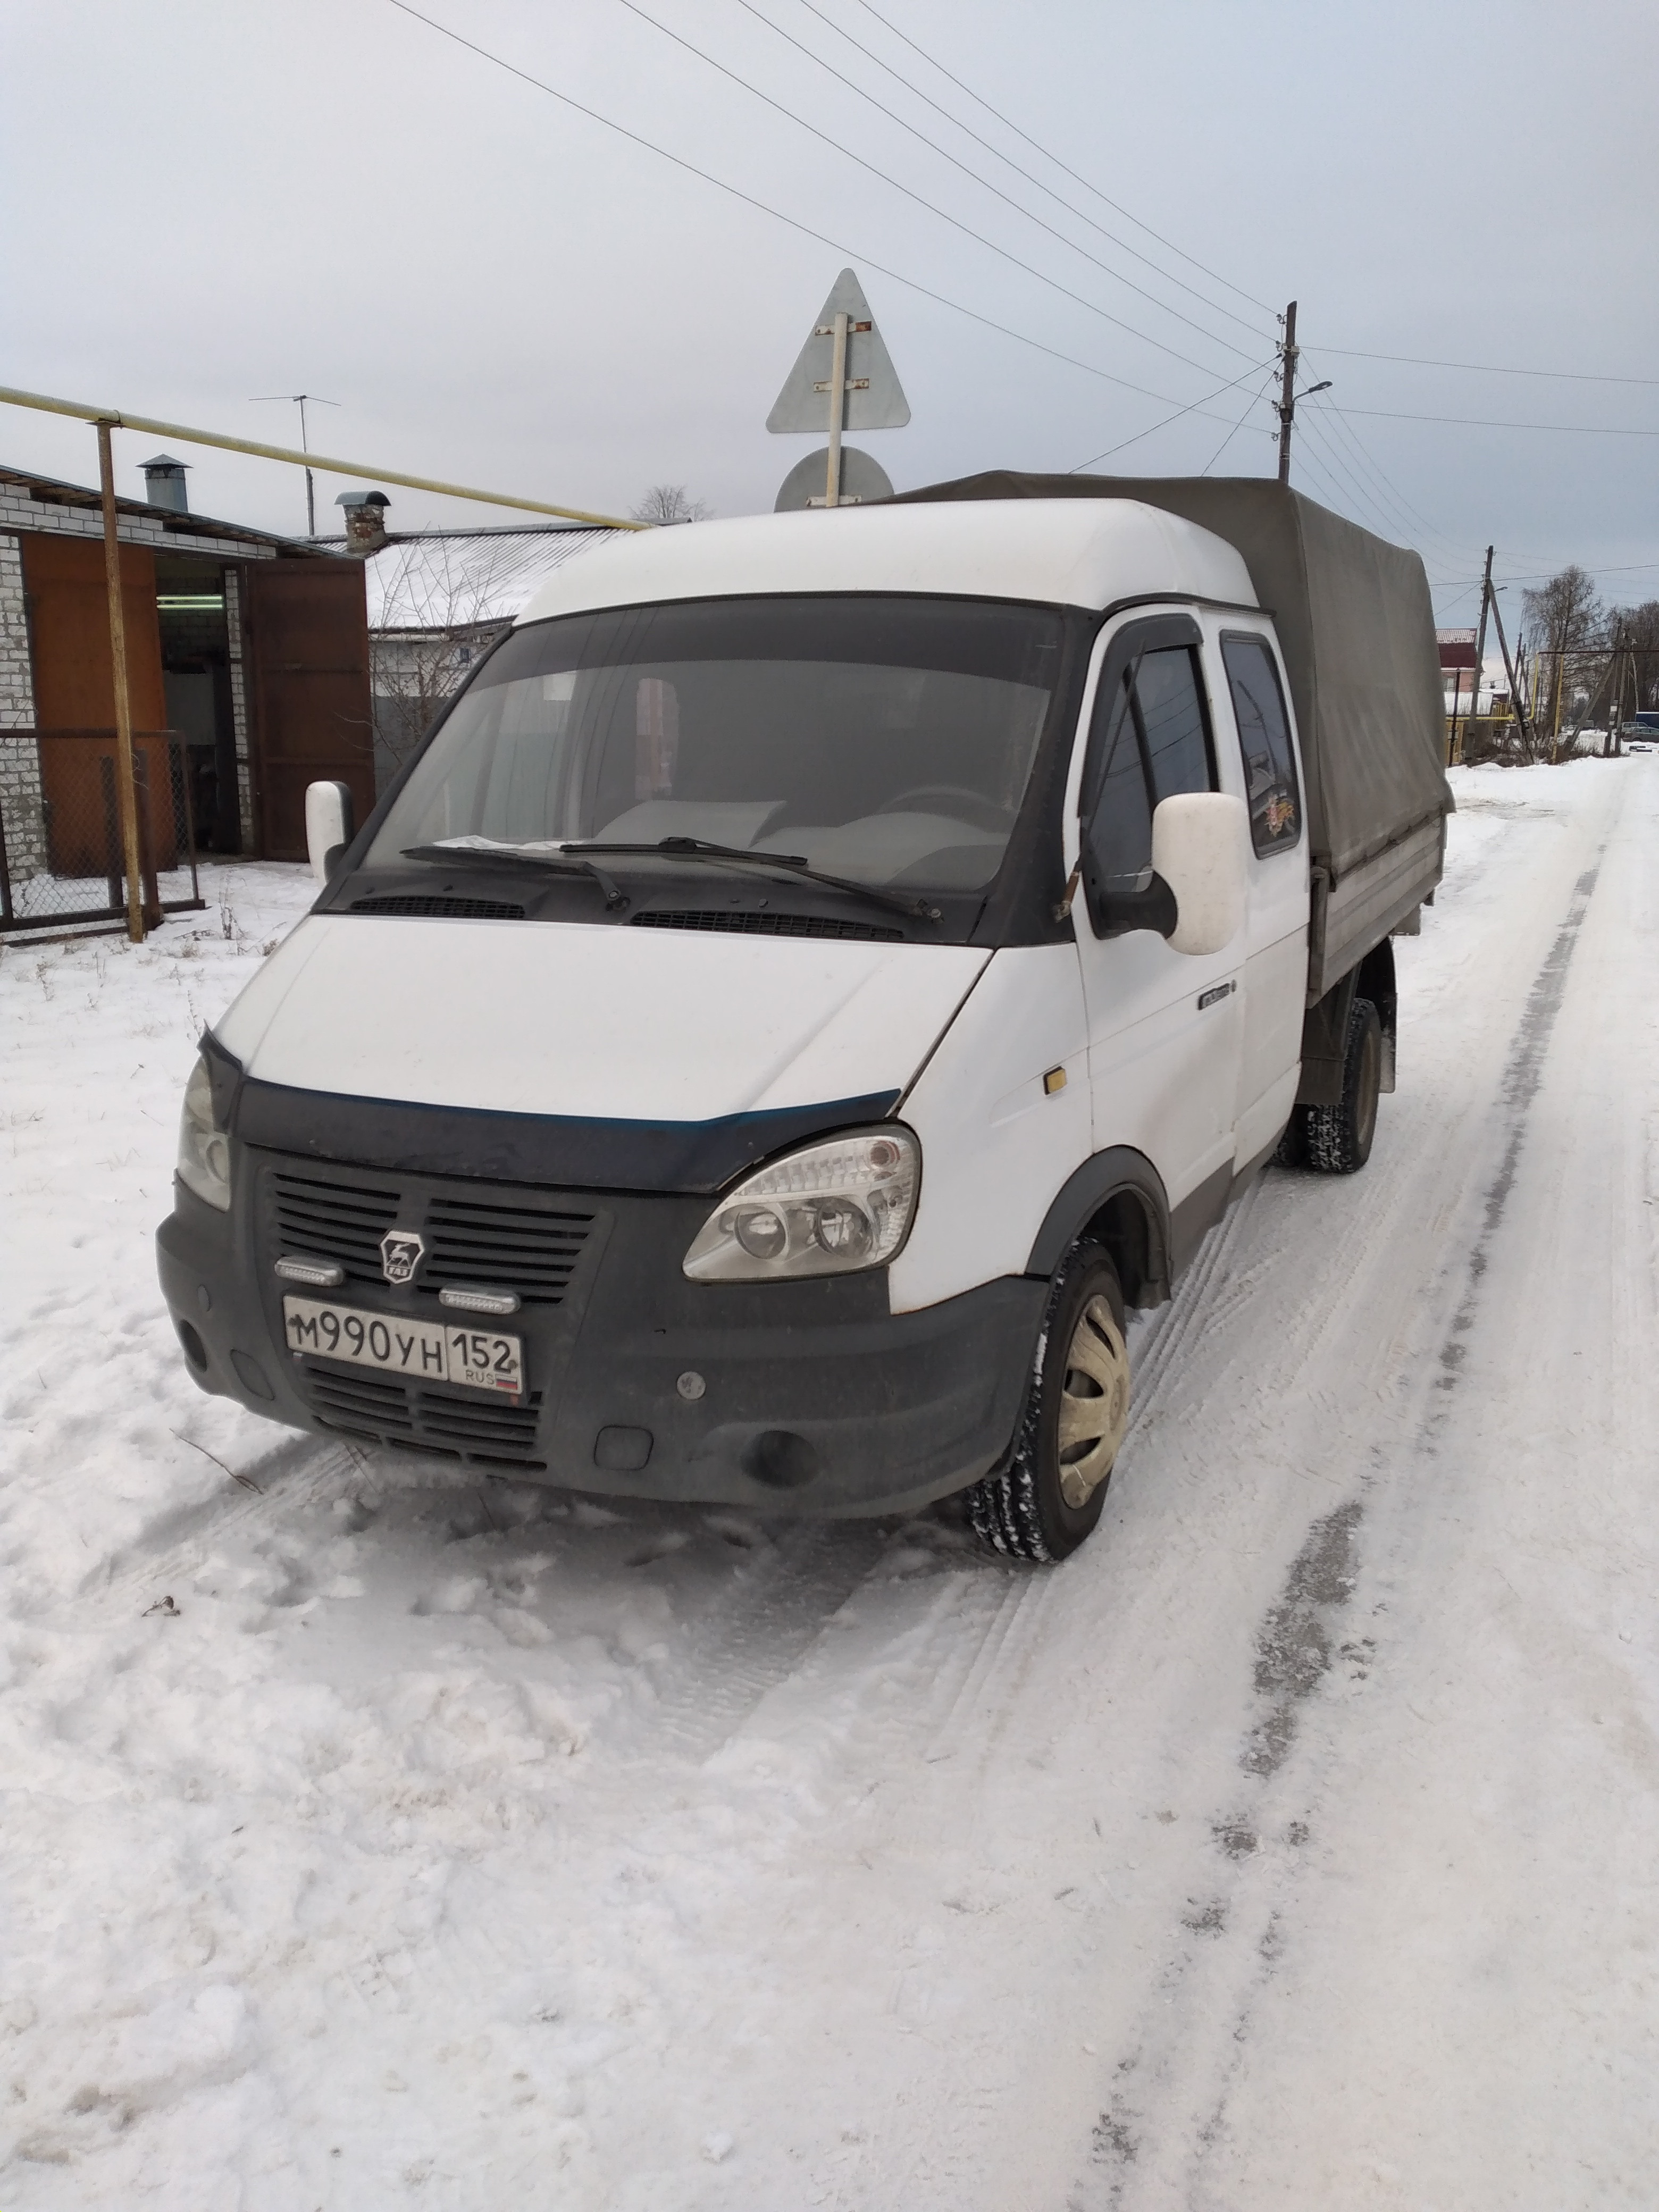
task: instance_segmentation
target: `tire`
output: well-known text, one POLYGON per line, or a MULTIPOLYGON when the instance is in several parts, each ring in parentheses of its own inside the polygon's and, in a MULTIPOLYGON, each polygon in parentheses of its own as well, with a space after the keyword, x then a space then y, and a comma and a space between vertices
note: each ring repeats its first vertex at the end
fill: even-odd
POLYGON ((1297 1106, 1292 1109, 1291 1115, 1273 1156, 1273 1164, 1281 1169, 1293 1170, 1304 1169, 1308 1164, 1308 1145, 1306 1122, 1306 1109, 1297 1106))
POLYGON ((1005 1557, 1027 1561, 1058 1561, 1083 1544, 1101 1518, 1109 1478, 1127 1421, 1131 1376, 1124 1340, 1124 1304, 1115 1268, 1102 1246, 1076 1247, 1055 1278, 1038 1342, 1032 1382, 1007 1462, 964 1492, 970 1523, 983 1542, 1005 1557))
POLYGON ((1314 1171, 1327 1174, 1352 1174, 1364 1166, 1370 1154, 1376 1129, 1382 1071, 1382 1030, 1377 1010, 1371 1001, 1356 996, 1351 1010, 1344 1052, 1342 1096, 1334 1106, 1310 1106, 1305 1109, 1307 1164, 1314 1171))

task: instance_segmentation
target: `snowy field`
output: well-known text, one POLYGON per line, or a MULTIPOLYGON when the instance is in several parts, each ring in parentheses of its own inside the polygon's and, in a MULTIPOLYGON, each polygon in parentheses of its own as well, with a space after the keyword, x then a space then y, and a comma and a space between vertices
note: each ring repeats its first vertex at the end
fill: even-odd
POLYGON ((161 1305, 151 1258, 194 1042, 307 902, 300 871, 252 865, 204 870, 209 913, 171 922, 142 951, 110 938, 0 955, 4 1268, 0 1270, 0 2203, 9 2211, 795 2212, 1548 2211, 1659 2203, 1659 1423, 1654 1242, 1659 1190, 1659 759, 1459 772, 1449 878, 1419 939, 1401 941, 1401 1071, 1368 1170, 1349 1181, 1267 1174, 1214 1232, 1171 1305, 1138 1329, 1137 1415, 1097 1537, 1060 1570, 1024 1572, 979 1555, 945 1516, 893 1526, 762 1523, 727 1512, 611 1507, 290 1436, 192 1388, 161 1305))

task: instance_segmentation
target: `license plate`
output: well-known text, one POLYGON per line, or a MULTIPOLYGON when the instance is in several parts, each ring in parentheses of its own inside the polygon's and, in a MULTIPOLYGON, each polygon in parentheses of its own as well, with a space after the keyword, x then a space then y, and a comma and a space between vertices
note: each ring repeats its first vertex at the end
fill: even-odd
POLYGON ((287 1295, 283 1300, 286 1341, 292 1354, 309 1354, 422 1381, 520 1396, 523 1394, 522 1340, 518 1335, 361 1310, 337 1304, 287 1295))

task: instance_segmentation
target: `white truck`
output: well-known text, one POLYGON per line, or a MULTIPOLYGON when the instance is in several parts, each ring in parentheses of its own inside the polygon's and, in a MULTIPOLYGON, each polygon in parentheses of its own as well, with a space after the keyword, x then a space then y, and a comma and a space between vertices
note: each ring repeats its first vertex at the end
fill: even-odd
POLYGON ((1440 876, 1446 811, 1438 659, 1422 563, 1274 483, 989 477, 866 507, 700 525, 613 539, 562 568, 474 673, 361 830, 336 784, 308 794, 318 902, 204 1040, 185 1099, 174 1210, 158 1232, 160 1276, 186 1360, 201 1386, 292 1425, 449 1455, 483 1471, 599 1493, 837 1515, 887 1514, 961 1492, 984 1540, 1019 1559, 1061 1558, 1095 1527, 1130 1408, 1126 1312, 1158 1303, 1243 1182, 1275 1155, 1334 1173, 1363 1166, 1395 1058, 1393 933, 1413 928, 1440 876))

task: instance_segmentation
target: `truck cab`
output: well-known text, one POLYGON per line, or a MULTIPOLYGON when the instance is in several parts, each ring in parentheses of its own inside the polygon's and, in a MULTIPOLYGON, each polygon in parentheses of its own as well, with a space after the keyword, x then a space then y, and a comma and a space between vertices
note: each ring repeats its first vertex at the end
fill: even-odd
POLYGON ((843 1516, 902 1511, 960 1492, 987 1541, 1016 1557, 1063 1557, 1095 1526, 1128 1415, 1127 1313, 1158 1301, 1230 1198, 1295 1126, 1307 1026, 1315 872, 1290 672, 1243 554, 1215 532, 1139 499, 948 500, 701 525, 612 541, 562 568, 481 665, 367 823, 355 830, 334 786, 312 793, 318 902, 204 1039, 185 1101, 174 1211, 157 1237, 162 1287, 196 1380, 278 1421, 449 1455, 483 1470, 592 1492, 843 1516))

